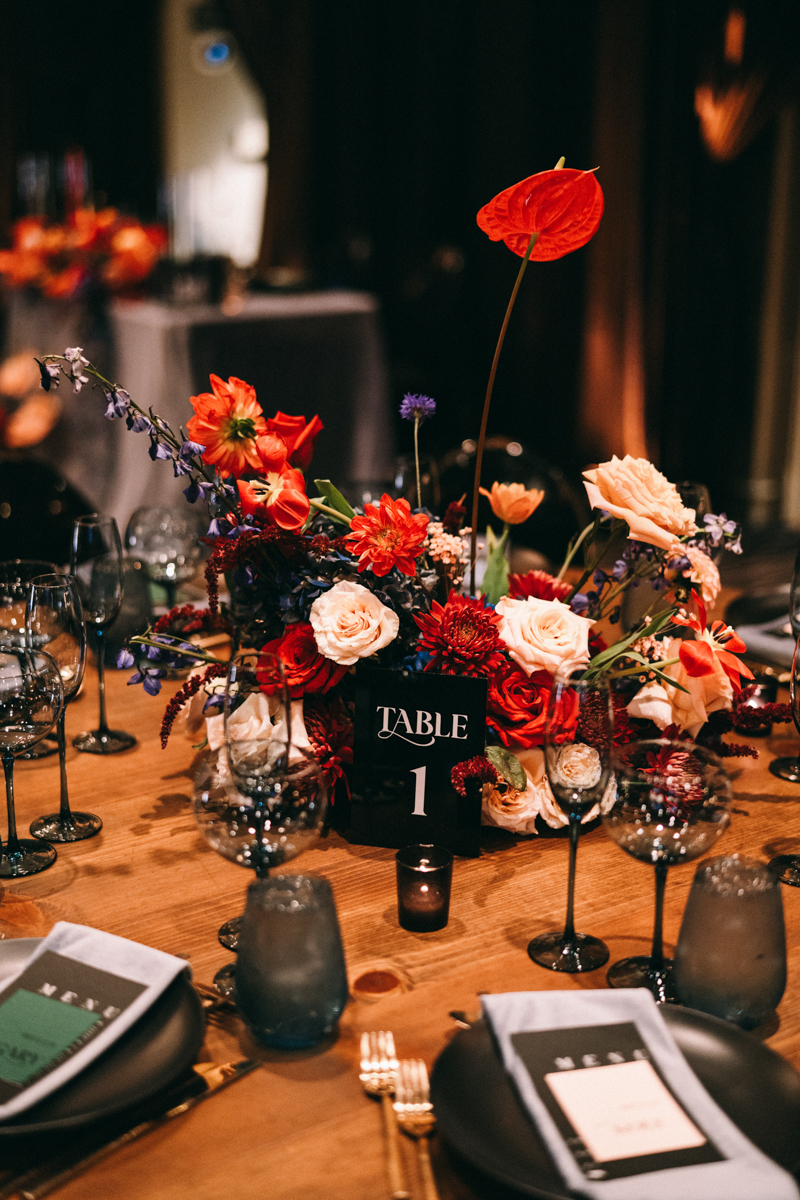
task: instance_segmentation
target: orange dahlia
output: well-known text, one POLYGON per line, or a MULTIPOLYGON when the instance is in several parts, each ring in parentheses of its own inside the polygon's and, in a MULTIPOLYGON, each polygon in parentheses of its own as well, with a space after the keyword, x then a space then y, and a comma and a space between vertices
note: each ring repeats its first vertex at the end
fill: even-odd
POLYGON ((253 387, 232 376, 227 383, 213 374, 209 377, 213 393, 204 393, 190 399, 195 413, 186 426, 190 439, 204 446, 203 461, 217 467, 221 475, 239 477, 249 470, 257 471, 262 467, 255 440, 266 432, 266 424, 253 387))
POLYGON ((429 518, 423 513, 412 514, 408 501, 404 499, 394 500, 385 493, 381 498, 379 507, 366 503, 364 516, 354 516, 351 521, 351 533, 346 535, 349 551, 359 556, 358 571, 362 572, 370 566, 376 576, 386 576, 395 566, 405 575, 414 576, 416 571, 415 560, 422 552, 429 518))
POLYGON ((424 670, 437 670, 443 673, 476 676, 487 675, 502 668, 507 661, 502 652, 503 646, 497 630, 502 618, 491 608, 486 606, 484 597, 474 598, 451 591, 444 607, 434 600, 430 613, 415 615, 415 620, 422 632, 417 644, 419 649, 431 651, 432 655, 424 670))

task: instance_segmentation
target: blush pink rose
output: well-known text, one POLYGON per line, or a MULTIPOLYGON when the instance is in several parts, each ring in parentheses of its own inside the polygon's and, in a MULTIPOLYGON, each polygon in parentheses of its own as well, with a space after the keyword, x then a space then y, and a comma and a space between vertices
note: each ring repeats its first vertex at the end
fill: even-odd
POLYGON ((351 666, 363 658, 371 656, 394 640, 399 630, 399 617, 363 585, 342 580, 320 596, 311 607, 309 618, 320 654, 342 666, 351 666))
POLYGON ((630 530, 629 537, 668 550, 672 547, 676 539, 696 532, 695 511, 684 507, 676 488, 647 460, 627 455, 621 460, 614 455, 610 461, 584 472, 586 490, 592 508, 604 510, 628 523, 630 530))
MULTIPOLYGON (((631 716, 652 720, 661 730, 673 723, 694 738, 713 712, 731 709, 734 685, 715 655, 713 673, 701 676, 690 676, 680 661, 665 668, 665 673, 687 690, 681 691, 677 688, 652 681, 644 685, 628 705, 627 710, 631 716)), ((664 659, 678 658, 682 640, 675 638, 664 644, 664 659)))
POLYGON ((571 612, 567 606, 556 600, 544 600, 532 597, 517 600, 505 596, 496 604, 496 611, 502 618, 498 634, 506 646, 512 659, 530 676, 537 671, 545 670, 553 674, 560 669, 567 672, 577 669, 589 662, 589 634, 592 622, 571 612))

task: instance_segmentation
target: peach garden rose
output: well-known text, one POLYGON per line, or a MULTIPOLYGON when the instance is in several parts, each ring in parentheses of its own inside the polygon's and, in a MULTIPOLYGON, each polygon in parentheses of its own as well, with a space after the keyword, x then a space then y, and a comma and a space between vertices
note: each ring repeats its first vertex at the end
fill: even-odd
POLYGON ((542 669, 554 673, 560 669, 568 672, 577 669, 589 662, 588 640, 592 622, 571 612, 567 606, 555 600, 543 600, 532 597, 519 600, 504 596, 496 605, 496 611, 502 619, 498 635, 506 646, 512 659, 529 675, 542 669))
POLYGON ((364 586, 350 581, 341 581, 320 596, 311 607, 309 618, 320 654, 343 666, 355 665, 360 659, 371 656, 394 640, 399 630, 399 617, 364 586))
POLYGON ((621 460, 614 455, 610 461, 584 472, 586 490, 592 508, 604 510, 628 523, 630 529, 629 538, 670 550, 676 539, 696 532, 695 511, 684 507, 676 488, 647 460, 627 455, 621 460))

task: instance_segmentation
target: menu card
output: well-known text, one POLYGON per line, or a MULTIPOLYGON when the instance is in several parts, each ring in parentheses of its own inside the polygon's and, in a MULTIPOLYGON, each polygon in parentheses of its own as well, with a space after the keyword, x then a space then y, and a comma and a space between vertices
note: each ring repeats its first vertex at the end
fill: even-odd
POLYGON ((483 995, 482 1004, 503 1061, 521 1099, 569 1189, 594 1200, 764 1200, 797 1200, 800 1195, 793 1177, 755 1147, 718 1106, 694 1074, 672 1038, 652 995, 645 989, 585 990, 483 995))
POLYGON ((9 981, 0 986, 0 1121, 32 1106, 85 1068, 136 1021, 186 966, 185 962, 157 950, 96 930, 61 921, 9 981))

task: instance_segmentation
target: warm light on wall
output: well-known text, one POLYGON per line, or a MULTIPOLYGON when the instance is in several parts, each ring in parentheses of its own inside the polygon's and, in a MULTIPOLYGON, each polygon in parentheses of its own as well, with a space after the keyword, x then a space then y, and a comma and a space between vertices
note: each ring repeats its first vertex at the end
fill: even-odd
POLYGON ((702 138, 712 158, 718 161, 729 161, 737 155, 749 139, 745 131, 764 87, 764 77, 756 71, 745 77, 738 69, 743 62, 746 30, 746 17, 742 10, 734 8, 729 11, 725 22, 723 55, 729 81, 724 83, 702 82, 695 89, 695 112, 699 119, 702 138))

